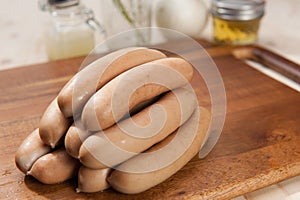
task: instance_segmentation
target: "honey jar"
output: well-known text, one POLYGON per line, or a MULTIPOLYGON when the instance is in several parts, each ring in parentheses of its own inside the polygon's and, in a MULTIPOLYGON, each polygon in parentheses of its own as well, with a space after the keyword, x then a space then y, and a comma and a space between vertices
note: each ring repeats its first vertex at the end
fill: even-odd
POLYGON ((252 44, 257 41, 260 22, 264 14, 264 8, 265 4, 264 0, 213 0, 211 10, 213 18, 213 39, 216 44, 229 45, 241 45, 252 44))

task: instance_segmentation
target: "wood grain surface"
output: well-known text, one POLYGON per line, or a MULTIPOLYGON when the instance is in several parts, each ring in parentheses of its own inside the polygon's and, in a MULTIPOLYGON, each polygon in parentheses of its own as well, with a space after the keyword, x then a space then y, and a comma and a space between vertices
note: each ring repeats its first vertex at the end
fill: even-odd
MULTIPOLYGON (((77 58, 29 66, 0 72, 0 164, 1 168, 0 191, 1 199, 143 199, 166 199, 170 198, 183 199, 229 199, 257 189, 300 174, 300 94, 251 68, 242 61, 231 55, 231 48, 225 48, 215 47, 205 42, 202 42, 217 65, 223 78, 227 97, 227 112, 225 124, 221 137, 214 149, 206 158, 201 160, 196 155, 184 168, 164 182, 145 192, 135 195, 125 195, 118 193, 111 189, 93 194, 75 193, 76 179, 55 185, 43 185, 30 176, 24 176, 16 167, 14 163, 14 155, 21 141, 33 130, 38 126, 39 120, 44 110, 66 82, 78 71, 83 58, 77 58)), ((209 95, 203 81, 199 76, 195 76, 193 82, 199 96, 200 104, 209 107, 210 103, 209 95)), ((185 49, 183 53, 192 54, 194 49, 185 49)), ((195 55, 194 59, 202 64, 203 59, 195 55)), ((180 46, 180 41, 173 44, 167 44, 180 46)))

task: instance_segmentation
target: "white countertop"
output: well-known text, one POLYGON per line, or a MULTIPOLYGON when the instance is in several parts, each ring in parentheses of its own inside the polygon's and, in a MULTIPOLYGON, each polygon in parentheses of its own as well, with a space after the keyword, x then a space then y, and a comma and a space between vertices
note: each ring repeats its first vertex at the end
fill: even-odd
MULTIPOLYGON (((47 58, 43 38, 43 31, 47 23, 48 15, 38 10, 37 1, 9 0, 11 1, 1 1, 0 12, 0 70, 36 63, 46 62, 47 58)), ((261 26, 259 40, 259 44, 275 51, 300 64, 300 4, 299 0, 267 0, 266 9, 266 13, 262 21, 261 26)), ((234 199, 241 200, 245 199, 250 200, 281 200, 285 199, 292 200, 300 200, 300 176, 293 178, 271 186, 245 195, 234 199)), ((99 19, 100 5, 101 1, 89 0, 82 0, 88 7, 92 8, 99 19)), ((204 36, 210 35, 212 26, 208 26, 205 32, 204 36)), ((290 81, 286 81, 290 84, 299 91, 299 85, 294 85, 290 81)))

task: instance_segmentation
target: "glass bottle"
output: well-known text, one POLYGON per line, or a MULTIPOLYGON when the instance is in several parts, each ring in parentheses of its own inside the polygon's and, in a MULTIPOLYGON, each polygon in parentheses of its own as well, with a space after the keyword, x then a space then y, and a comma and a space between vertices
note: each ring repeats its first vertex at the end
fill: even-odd
POLYGON ((98 32, 103 37, 105 37, 105 31, 94 17, 93 11, 87 8, 81 4, 79 0, 40 0, 39 3, 41 10, 47 11, 51 14, 52 18, 52 25, 48 29, 45 34, 45 39, 46 49, 49 60, 55 60, 60 59, 87 55, 95 46, 95 33, 98 32))
POLYGON ((214 32, 213 30, 214 41, 216 44, 235 45, 243 45, 255 43, 257 40, 260 21, 264 13, 264 0, 212 0, 212 6, 213 24, 214 32))

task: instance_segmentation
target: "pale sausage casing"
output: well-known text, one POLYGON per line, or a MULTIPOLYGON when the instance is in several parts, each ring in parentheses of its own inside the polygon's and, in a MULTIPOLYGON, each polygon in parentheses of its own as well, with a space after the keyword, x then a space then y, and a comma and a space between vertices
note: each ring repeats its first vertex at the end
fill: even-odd
POLYGON ((188 83, 193 78, 193 67, 188 62, 183 59, 173 57, 175 58, 165 58, 146 63, 137 67, 131 69, 125 72, 113 79, 104 86, 91 97, 84 107, 82 114, 82 120, 83 124, 87 129, 92 131, 103 130, 113 125, 134 107, 143 101, 150 99, 159 95, 166 91, 180 87, 188 83))
POLYGON ((15 155, 15 161, 16 165, 22 172, 26 174, 36 160, 40 157, 46 154, 51 151, 51 150, 50 146, 44 144, 40 137, 39 133, 39 129, 35 129, 31 134, 26 137, 19 147, 15 155))
POLYGON ((147 149, 156 143, 160 141, 169 135, 188 119, 192 114, 197 105, 195 93, 184 88, 178 88, 166 94, 155 103, 147 107, 138 113, 103 131, 95 134, 86 139, 80 149, 79 158, 82 164, 91 168, 97 169, 101 168, 112 167, 147 149))
POLYGON ((177 142, 172 143, 175 139, 172 141, 165 140, 158 144, 160 147, 153 147, 159 150, 154 152, 150 155, 144 153, 134 157, 118 166, 111 174, 108 178, 108 181, 114 189, 122 193, 133 194, 142 192, 164 181, 178 171, 190 160, 196 155, 204 141, 209 124, 210 118, 210 114, 205 108, 200 108, 200 112, 196 111, 188 121, 182 126, 182 131, 175 137, 179 137, 177 142), (181 156, 175 155, 179 148, 183 148, 182 144, 189 144, 188 148, 184 147, 184 152, 181 156), (197 130, 196 135, 191 135, 193 131, 189 128, 195 123, 199 123, 197 130), (170 158, 174 160, 167 165, 162 164, 165 160, 170 158), (194 140, 188 142, 190 136, 194 136, 194 140), (169 148, 166 148, 165 142, 168 144, 169 148), (199 112, 200 116, 199 121, 198 120, 199 112), (161 148, 164 151, 160 151, 161 148), (157 170, 151 170, 157 168, 157 170))
POLYGON ((76 123, 77 124, 73 123, 74 124, 70 126, 66 134, 64 142, 67 153, 71 156, 75 158, 78 158, 79 154, 79 150, 84 140, 91 135, 92 135, 91 133, 81 128, 80 124, 76 123))
POLYGON ((140 47, 130 47, 116 51, 104 56, 90 64, 86 67, 80 71, 68 82, 60 92, 58 96, 58 103, 60 108, 66 117, 76 116, 80 115, 82 108, 87 101, 95 92, 109 81, 118 75, 129 69, 144 63, 158 59, 166 57, 164 54, 157 50, 140 47))
POLYGON ((70 119, 65 118, 65 117, 58 106, 57 99, 56 97, 50 104, 44 113, 40 121, 39 128, 39 133, 41 138, 44 143, 54 148, 63 137, 68 129, 72 122, 72 120, 70 119))
POLYGON ((86 192, 88 193, 102 191, 110 187, 110 186, 106 179, 112 170, 113 169, 108 168, 102 169, 91 169, 84 166, 81 166, 78 173, 78 188, 75 190, 78 192, 86 192))
POLYGON ((79 163, 78 160, 74 159, 75 158, 70 157, 64 149, 58 149, 39 158, 33 165, 31 169, 27 174, 32 176, 34 177, 41 182, 45 184, 55 184, 63 182, 75 176, 77 172, 79 167, 79 163))

